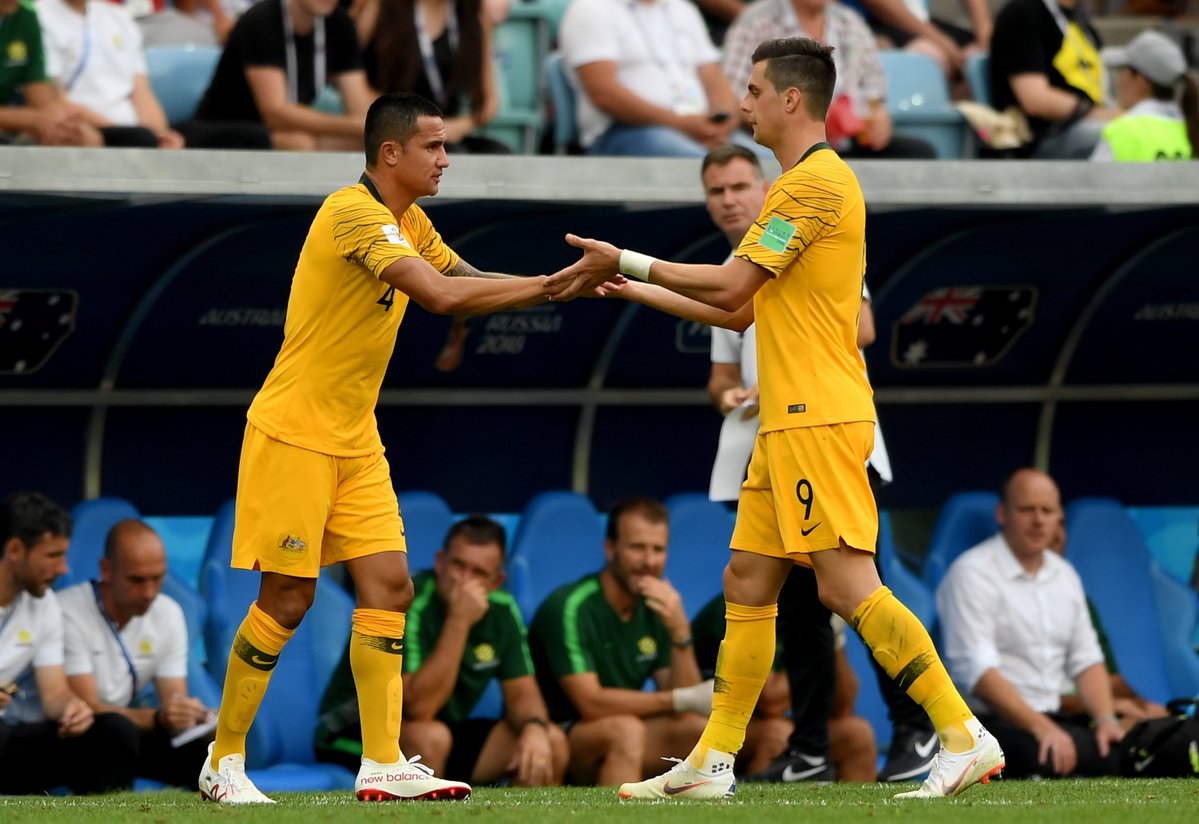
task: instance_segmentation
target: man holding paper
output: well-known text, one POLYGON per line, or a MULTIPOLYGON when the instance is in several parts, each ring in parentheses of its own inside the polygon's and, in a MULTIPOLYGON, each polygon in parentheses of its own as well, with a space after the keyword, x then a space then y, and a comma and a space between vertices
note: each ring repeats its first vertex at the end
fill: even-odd
POLYGON ((179 786, 191 786, 195 780, 195 765, 203 758, 214 733, 213 714, 199 699, 188 696, 188 632, 180 604, 161 592, 167 569, 165 547, 156 532, 144 522, 130 519, 119 522, 108 532, 98 580, 80 583, 58 593, 65 624, 65 670, 70 688, 98 713, 113 712, 130 719, 140 732, 135 775, 179 786), (142 698, 153 684, 159 707, 149 706, 142 698))

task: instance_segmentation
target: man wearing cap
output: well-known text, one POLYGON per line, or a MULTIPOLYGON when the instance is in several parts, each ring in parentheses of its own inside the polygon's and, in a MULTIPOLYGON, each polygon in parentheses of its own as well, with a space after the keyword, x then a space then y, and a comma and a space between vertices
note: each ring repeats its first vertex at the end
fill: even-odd
POLYGON ((1028 119, 1034 140, 1022 152, 1038 159, 1087 159, 1093 151, 1104 125, 1118 113, 1104 104, 1105 80, 1099 50, 1101 43, 1079 0, 1009 0, 996 17, 991 47, 990 86, 994 109, 1002 111, 1015 105, 1028 119))
POLYGON ((1113 49, 1105 53, 1107 65, 1115 70, 1114 83, 1117 101, 1124 114, 1105 126, 1100 140, 1091 156, 1092 160, 1128 162, 1150 162, 1162 160, 1187 160, 1193 156, 1193 148, 1199 140, 1199 91, 1194 77, 1188 74, 1184 54, 1178 45, 1161 33, 1148 30, 1140 33, 1126 47, 1113 49), (1177 89, 1185 83, 1189 92, 1183 95, 1183 109, 1176 102, 1177 89))

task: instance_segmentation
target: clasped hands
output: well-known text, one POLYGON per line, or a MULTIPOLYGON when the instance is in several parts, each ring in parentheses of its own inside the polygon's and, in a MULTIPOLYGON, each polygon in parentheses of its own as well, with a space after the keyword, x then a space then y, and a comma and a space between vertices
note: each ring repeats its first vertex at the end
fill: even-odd
POLYGON ((582 250, 582 258, 546 278, 547 300, 555 302, 568 301, 580 296, 602 296, 619 291, 627 281, 619 272, 619 264, 621 249, 607 242, 567 234, 565 239, 568 244, 582 250))

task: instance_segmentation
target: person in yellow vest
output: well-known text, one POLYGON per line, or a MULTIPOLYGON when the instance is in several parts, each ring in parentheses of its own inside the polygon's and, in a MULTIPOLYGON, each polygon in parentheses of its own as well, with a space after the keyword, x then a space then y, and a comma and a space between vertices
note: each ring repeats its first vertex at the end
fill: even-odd
POLYGON ((1194 76, 1188 73, 1185 57, 1180 47, 1164 34, 1148 30, 1139 34, 1123 48, 1111 49, 1105 54, 1107 64, 1115 71, 1114 82, 1117 101, 1124 114, 1106 125, 1090 159, 1099 161, 1142 162, 1192 159, 1194 146, 1199 144, 1199 87, 1194 76), (1181 105, 1176 102, 1181 87, 1181 105))

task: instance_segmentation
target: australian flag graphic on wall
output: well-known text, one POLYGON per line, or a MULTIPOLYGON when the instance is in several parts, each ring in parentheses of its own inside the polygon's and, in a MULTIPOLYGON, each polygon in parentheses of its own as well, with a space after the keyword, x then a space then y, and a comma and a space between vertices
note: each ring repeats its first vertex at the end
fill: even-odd
POLYGON ((10 289, 0 287, 0 374, 29 374, 41 368, 65 338, 74 330, 79 296, 72 290, 10 289))
POLYGON ((903 368, 958 367, 988 367, 1001 361, 1014 342, 1033 322, 1038 291, 1032 286, 948 286, 929 291, 907 310, 893 326, 891 353, 892 363, 903 368))

